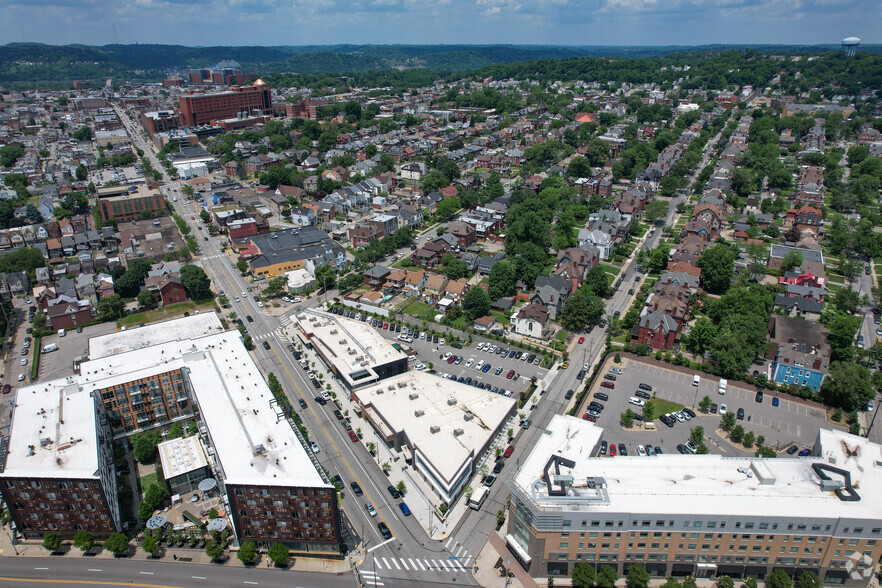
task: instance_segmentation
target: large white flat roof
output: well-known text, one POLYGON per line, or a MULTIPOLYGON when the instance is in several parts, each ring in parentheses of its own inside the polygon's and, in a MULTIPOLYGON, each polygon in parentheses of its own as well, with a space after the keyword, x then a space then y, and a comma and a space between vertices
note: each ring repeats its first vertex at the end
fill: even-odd
POLYGON ((876 498, 882 490, 882 448, 866 439, 835 430, 821 430, 822 457, 764 459, 698 455, 665 454, 653 457, 589 457, 602 433, 602 429, 586 421, 572 417, 555 415, 514 478, 513 483, 544 507, 560 506, 572 511, 644 514, 660 513, 690 515, 781 517, 843 517, 882 519, 882 503, 876 498), (821 489, 819 477, 811 467, 812 463, 823 463, 850 471, 852 483, 863 499, 856 502, 843 502, 833 492, 821 489), (563 468, 561 473, 573 474, 574 487, 569 496, 562 498, 547 495, 544 483, 537 483, 547 462, 553 454, 575 461, 573 469, 563 468), (598 493, 585 487, 588 477, 605 479, 608 503, 591 501, 598 493), (758 471, 774 482, 763 484, 758 471), (749 477, 737 468, 745 468, 753 474, 749 477), (583 496, 585 501, 573 499, 583 496))
POLYGON ((194 436, 174 439, 158 444, 158 452, 164 477, 168 479, 203 468, 209 465, 205 449, 198 436, 194 436))
POLYGON ((192 389, 228 483, 297 486, 327 486, 314 467, 307 452, 286 420, 278 418, 270 403, 273 397, 260 370, 244 347, 238 331, 227 331, 194 339, 177 340, 178 333, 171 331, 172 341, 92 360, 81 365, 81 377, 86 388, 96 389, 180 368, 186 368, 192 389))
POLYGON ((97 478, 98 464, 98 435, 94 400, 89 394, 83 391, 68 377, 48 382, 41 382, 18 389, 10 435, 9 448, 4 476, 75 478, 97 478))
POLYGON ((352 379, 352 374, 365 370, 373 374, 372 367, 386 364, 399 359, 406 359, 406 355, 366 323, 317 310, 308 309, 295 315, 299 328, 310 340, 314 347, 320 348, 323 354, 333 362, 339 373, 349 381, 350 385, 357 384, 357 380, 352 379))
POLYGON ((488 443, 508 417, 516 403, 514 399, 418 371, 413 371, 389 378, 354 393, 365 408, 369 407, 394 432, 404 432, 414 452, 420 452, 447 481, 454 480, 464 463, 475 456, 488 443))
POLYGON ((128 329, 89 339, 89 358, 93 360, 108 356, 168 342, 174 340, 193 339, 224 331, 218 315, 212 311, 199 314, 128 329))

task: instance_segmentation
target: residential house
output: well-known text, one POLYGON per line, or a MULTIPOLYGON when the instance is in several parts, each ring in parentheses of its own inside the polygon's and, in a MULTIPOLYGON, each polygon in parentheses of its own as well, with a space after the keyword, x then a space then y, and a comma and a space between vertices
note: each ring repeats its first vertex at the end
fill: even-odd
POLYGON ((374 290, 378 290, 382 288, 392 270, 385 266, 377 264, 364 273, 365 279, 365 285, 374 290))
POLYGON ((816 321, 820 320, 824 305, 822 302, 810 298, 794 297, 787 296, 786 294, 779 294, 775 296, 774 307, 783 309, 787 316, 792 317, 800 317, 806 320, 816 321))
POLYGON ((315 214, 313 210, 304 206, 300 206, 291 209, 291 219, 294 224, 301 226, 310 226, 315 224, 316 220, 315 214))
POLYGON ((422 300, 428 304, 433 305, 439 301, 445 295, 445 287, 447 284, 447 278, 441 274, 429 274, 425 282, 422 295, 422 300))
POLYGON ((91 321, 93 317, 91 304, 87 301, 82 301, 70 296, 63 295, 56 298, 46 300, 46 305, 47 327, 53 330, 76 328, 87 324, 91 321))
POLYGON ((160 301, 163 306, 183 302, 187 300, 187 294, 185 289, 179 276, 170 274, 165 274, 160 279, 157 285, 160 301))
POLYGON ((539 339, 546 339, 549 334, 549 318, 548 309, 541 304, 532 302, 523 307, 516 313, 512 314, 510 321, 510 329, 514 332, 523 336, 539 339))
POLYGON ((448 224, 448 228, 447 233, 456 237, 458 244, 458 248, 465 249, 472 245, 476 242, 476 228, 471 224, 461 221, 455 221, 448 224))
POLYGON ((679 323, 671 316, 660 310, 645 313, 631 331, 631 344, 644 344, 656 350, 663 349, 669 349, 674 346, 679 330, 679 323))
POLYGON ((475 330, 481 332, 486 332, 490 331, 495 323, 495 317, 492 315, 485 315, 474 320, 473 323, 475 330))
POLYGON ((423 271, 414 271, 408 270, 406 278, 404 282, 403 289, 406 296, 412 298, 420 298, 427 279, 427 273, 423 271))
POLYGON ((445 288, 447 293, 445 297, 450 299, 457 304, 461 302, 468 290, 467 280, 464 277, 457 280, 449 280, 445 288))

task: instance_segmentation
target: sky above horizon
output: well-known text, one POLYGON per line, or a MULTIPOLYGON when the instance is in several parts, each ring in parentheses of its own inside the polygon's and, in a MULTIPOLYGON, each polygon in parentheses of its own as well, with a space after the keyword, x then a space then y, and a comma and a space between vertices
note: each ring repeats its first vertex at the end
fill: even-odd
POLYGON ((882 43, 878 25, 882 20, 882 3, 877 0, 137 0, 111 3, 104 0, 0 0, 0 43, 17 41, 59 44, 161 43, 194 46, 231 45, 415 44, 689 45, 722 44, 837 44, 843 37, 858 36, 866 43, 882 43))

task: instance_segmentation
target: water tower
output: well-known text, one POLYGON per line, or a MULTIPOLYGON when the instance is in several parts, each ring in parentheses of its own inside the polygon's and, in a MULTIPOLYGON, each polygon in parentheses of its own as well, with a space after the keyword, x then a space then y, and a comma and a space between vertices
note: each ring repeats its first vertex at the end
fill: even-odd
POLYGON ((860 43, 860 38, 856 37, 847 37, 841 41, 841 46, 846 56, 850 57, 854 55, 857 47, 860 43))

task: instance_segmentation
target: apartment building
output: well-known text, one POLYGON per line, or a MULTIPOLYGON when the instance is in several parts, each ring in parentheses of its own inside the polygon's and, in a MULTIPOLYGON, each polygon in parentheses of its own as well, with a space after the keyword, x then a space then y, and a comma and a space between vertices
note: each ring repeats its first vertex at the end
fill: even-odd
POLYGON ((69 539, 81 530, 88 530, 98 538, 105 538, 121 528, 110 433, 102 424, 97 398, 66 378, 22 387, 18 392, 9 435, 0 441, 0 495, 10 511, 14 528, 26 539, 40 539, 45 533, 56 532, 69 539))
POLYGON ((711 578, 722 576, 764 579, 777 568, 793 577, 801 568, 817 573, 825 585, 866 586, 872 577, 872 567, 882 554, 882 504, 875 498, 882 487, 882 446, 838 430, 821 430, 810 457, 768 459, 679 454, 644 457, 594 457, 604 430, 580 419, 556 414, 512 481, 509 524, 506 541, 513 558, 534 577, 568 576, 578 562, 612 566, 622 576, 630 563, 640 563, 655 577, 684 576, 711 578))
POLYGON ((97 190, 98 206, 102 221, 115 220, 119 222, 126 222, 142 218, 142 215, 155 216, 166 211, 166 202, 159 190, 150 189, 146 186, 123 185, 100 188, 97 190))

